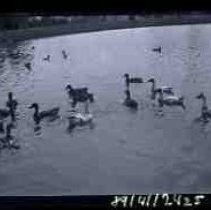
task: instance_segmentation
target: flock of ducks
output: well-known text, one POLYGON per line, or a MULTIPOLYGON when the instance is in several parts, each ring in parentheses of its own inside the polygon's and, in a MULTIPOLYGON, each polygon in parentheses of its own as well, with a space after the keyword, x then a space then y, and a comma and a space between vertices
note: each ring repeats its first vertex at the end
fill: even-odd
MULTIPOLYGON (((138 109, 138 102, 134 99, 131 98, 130 87, 131 84, 151 83, 151 89, 150 91, 152 100, 157 100, 158 107, 168 106, 173 107, 177 106, 185 110, 184 97, 176 95, 172 87, 167 86, 163 86, 157 87, 155 78, 151 78, 145 81, 140 77, 131 77, 127 72, 123 75, 124 77, 126 89, 125 92, 126 98, 122 104, 131 109, 136 110, 138 109)), ((75 109, 72 109, 67 119, 69 120, 69 125, 68 129, 72 131, 75 127, 79 126, 83 126, 92 123, 93 119, 93 115, 89 111, 89 104, 95 102, 94 94, 89 92, 88 87, 74 88, 69 84, 64 88, 67 92, 69 99, 71 99, 71 107, 75 108, 78 103, 83 103, 85 108, 84 113, 77 112, 75 109)), ((11 129, 15 128, 14 123, 16 120, 16 111, 18 106, 18 102, 13 97, 13 93, 9 91, 8 95, 8 99, 6 103, 6 108, 0 109, 0 133, 5 134, 0 140, 0 149, 5 148, 10 148, 19 149, 20 147, 14 139, 11 133, 11 129), (7 124, 5 129, 4 125, 3 120, 9 117, 11 118, 11 122, 7 124)), ((55 107, 47 110, 40 111, 40 107, 38 103, 32 103, 27 109, 34 109, 34 113, 32 117, 34 124, 38 126, 42 120, 47 118, 53 120, 54 120, 60 117, 59 113, 60 109, 59 107, 55 107)), ((208 122, 211 117, 211 108, 208 108, 207 104, 207 100, 204 93, 200 93, 196 98, 202 100, 202 104, 201 113, 200 119, 204 122, 208 122)), ((62 49, 62 55, 64 59, 68 59, 68 54, 62 49)), ((151 49, 155 52, 161 53, 161 47, 151 49)), ((42 59, 49 62, 51 57, 52 56, 48 55, 42 59)), ((31 69, 31 63, 26 63, 25 66, 26 68, 31 69)))

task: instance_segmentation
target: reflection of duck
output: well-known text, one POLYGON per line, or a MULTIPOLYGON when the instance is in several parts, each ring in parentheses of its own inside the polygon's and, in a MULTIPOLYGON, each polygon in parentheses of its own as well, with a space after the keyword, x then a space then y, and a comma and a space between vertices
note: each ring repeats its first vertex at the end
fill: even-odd
POLYGON ((10 125, 9 123, 6 127, 6 135, 2 138, 0 138, 0 144, 1 142, 0 146, 2 150, 4 148, 15 149, 19 149, 20 147, 20 145, 15 144, 16 142, 14 141, 12 136, 11 135, 11 129, 14 127, 13 124, 10 123, 10 125))
POLYGON ((160 46, 156 48, 151 49, 153 50, 152 51, 156 52, 161 53, 161 49, 162 51, 161 46, 160 46))
POLYGON ((158 98, 158 102, 161 107, 165 106, 163 105, 170 106, 179 106, 183 108, 184 109, 186 108, 184 104, 184 97, 182 96, 183 97, 178 97, 174 95, 164 97, 163 94, 163 93, 162 89, 158 89, 158 91, 156 92, 158 92, 160 97, 158 98))
POLYGON ((207 120, 209 119, 207 118, 211 118, 211 108, 208 108, 207 103, 207 99, 204 94, 203 92, 196 96, 197 99, 201 99, 203 103, 202 105, 201 112, 201 118, 206 121, 207 120))
POLYGON ((88 100, 85 104, 85 112, 83 113, 79 113, 75 111, 72 111, 70 116, 68 117, 69 121, 69 129, 72 129, 76 127, 77 126, 84 126, 91 123, 93 119, 93 115, 89 112, 89 104, 88 100))
POLYGON ((130 83, 143 83, 143 79, 140 77, 134 77, 130 78, 129 74, 127 73, 124 74, 126 86, 129 87, 130 83))
POLYGON ((125 91, 126 97, 126 99, 124 101, 124 105, 130 108, 134 109, 138 109, 138 103, 133 99, 131 99, 130 91, 128 89, 125 91))
POLYGON ((45 61, 48 61, 49 63, 50 59, 50 55, 46 55, 48 56, 42 59, 45 61))
POLYGON ((156 82, 154 78, 149 79, 147 82, 152 83, 151 91, 152 97, 152 99, 155 99, 156 94, 160 91, 158 90, 162 90, 162 93, 170 94, 173 95, 174 94, 173 89, 172 87, 164 86, 162 86, 158 88, 156 88, 156 82))
POLYGON ((13 98, 13 94, 14 93, 10 92, 8 94, 8 101, 6 102, 6 106, 9 108, 13 122, 15 119, 15 112, 17 108, 18 104, 18 102, 14 99, 13 98))
POLYGON ((29 105, 29 109, 30 109, 34 108, 35 110, 33 117, 33 118, 37 125, 43 118, 52 117, 58 117, 59 109, 59 107, 56 107, 45 111, 39 112, 39 105, 37 103, 33 103, 30 107, 29 105))

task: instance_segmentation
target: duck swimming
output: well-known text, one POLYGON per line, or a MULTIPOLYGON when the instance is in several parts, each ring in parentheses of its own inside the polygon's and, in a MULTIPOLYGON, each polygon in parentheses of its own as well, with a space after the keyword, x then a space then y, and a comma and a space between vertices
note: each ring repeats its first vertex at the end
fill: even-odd
POLYGON ((163 93, 174 95, 173 88, 171 87, 166 86, 162 86, 158 88, 156 88, 156 82, 154 78, 151 78, 146 82, 151 83, 152 83, 151 90, 151 95, 152 93, 151 98, 154 99, 155 99, 156 95, 159 91, 160 89, 162 92, 163 93))
POLYGON ((84 94, 88 92, 88 88, 87 87, 81 88, 74 88, 69 84, 68 84, 65 89, 67 90, 70 97, 72 97, 72 95, 79 94, 84 94))
POLYGON ((197 99, 201 99, 203 103, 202 102, 201 114, 201 118, 206 121, 209 119, 207 118, 211 118, 211 108, 208 108, 207 103, 207 99, 202 91, 200 94, 196 96, 197 99))
POLYGON ((187 109, 186 108, 184 104, 184 97, 182 96, 183 97, 178 97, 174 95, 164 97, 163 95, 163 91, 162 89, 158 89, 158 92, 160 96, 158 99, 159 106, 162 107, 165 105, 168 106, 179 106, 183 108, 183 109, 187 109))
POLYGON ((64 59, 67 59, 68 56, 65 50, 62 50, 62 54, 64 59))
POLYGON ((45 118, 50 117, 52 118, 53 116, 53 118, 58 117, 59 109, 60 111, 59 107, 56 107, 45 111, 39 112, 39 105, 37 103, 33 103, 32 105, 27 108, 31 109, 34 108, 35 110, 33 117, 34 120, 36 124, 39 124, 40 121, 45 118))
POLYGON ((129 87, 130 83, 143 83, 143 79, 140 77, 136 77, 130 78, 129 74, 127 73, 124 74, 125 79, 126 87, 129 87))
POLYGON ((160 46, 156 48, 151 49, 153 50, 152 51, 156 52, 161 53, 161 49, 162 51, 161 46, 160 46))
POLYGON ((11 124, 8 124, 6 127, 6 135, 2 138, 0 138, 0 148, 2 149, 6 148, 13 149, 20 149, 20 145, 15 144, 16 142, 14 141, 12 136, 11 135, 11 129, 14 128, 13 124, 9 123, 11 124))
POLYGON ((130 91, 128 89, 125 91, 126 97, 123 104, 128 107, 134 109, 138 109, 138 103, 133 99, 131 99, 130 91))
POLYGON ((88 88, 81 88, 73 89, 71 85, 67 85, 66 90, 68 90, 68 94, 69 96, 72 100, 72 107, 75 107, 78 102, 86 102, 88 99, 91 103, 94 102, 94 97, 92 93, 88 93, 88 88))
POLYGON ((46 55, 48 56, 42 59, 45 61, 48 61, 49 63, 50 59, 50 55, 46 55))

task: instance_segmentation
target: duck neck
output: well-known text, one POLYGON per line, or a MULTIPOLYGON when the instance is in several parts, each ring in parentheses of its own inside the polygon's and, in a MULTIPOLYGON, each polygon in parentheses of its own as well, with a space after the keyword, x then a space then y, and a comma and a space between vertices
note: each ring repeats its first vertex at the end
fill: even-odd
POLYGON ((155 80, 152 81, 151 92, 153 92, 154 94, 156 85, 155 83, 155 80))
POLYGON ((206 97, 203 97, 202 100, 203 104, 202 102, 202 109, 206 109, 207 107, 207 101, 206 97))
POLYGON ((6 132, 6 138, 9 138, 7 139, 11 138, 11 128, 9 127, 7 127, 6 132))
POLYGON ((35 117, 39 116, 39 107, 37 106, 33 108, 35 109, 34 116, 37 116, 35 117))

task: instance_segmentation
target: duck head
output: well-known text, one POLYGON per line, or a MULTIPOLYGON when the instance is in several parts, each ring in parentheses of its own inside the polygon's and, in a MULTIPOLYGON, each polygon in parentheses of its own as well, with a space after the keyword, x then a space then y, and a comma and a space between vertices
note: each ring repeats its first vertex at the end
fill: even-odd
POLYGON ((36 103, 31 104, 28 108, 31 109, 33 108, 38 109, 39 105, 36 103))
POLYGON ((65 89, 66 90, 73 90, 72 86, 69 84, 68 84, 65 89))
POLYGON ((129 74, 127 73, 125 73, 124 76, 125 78, 129 78, 129 74))
POLYGON ((204 93, 202 91, 200 94, 196 96, 196 99, 204 99, 205 97, 204 93))

